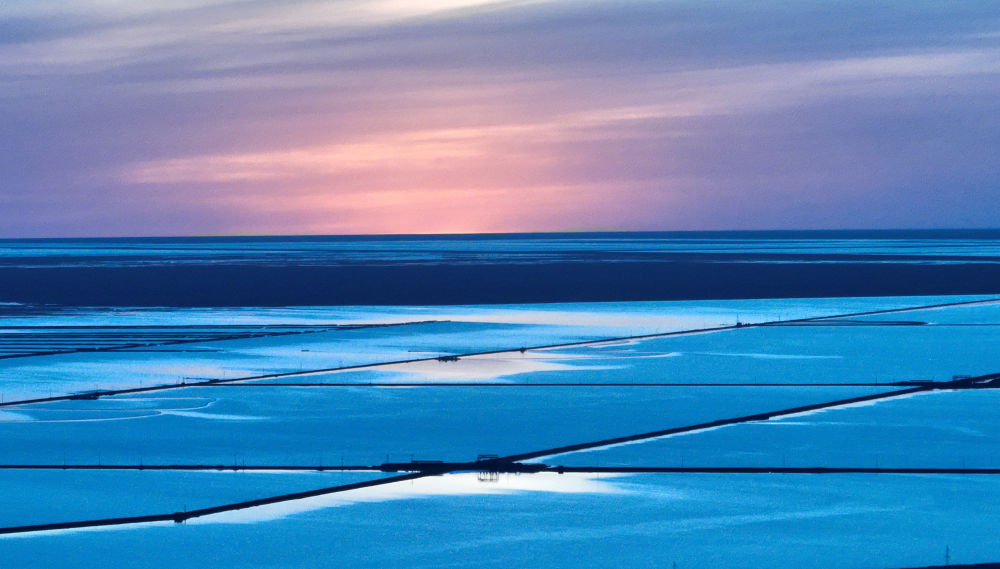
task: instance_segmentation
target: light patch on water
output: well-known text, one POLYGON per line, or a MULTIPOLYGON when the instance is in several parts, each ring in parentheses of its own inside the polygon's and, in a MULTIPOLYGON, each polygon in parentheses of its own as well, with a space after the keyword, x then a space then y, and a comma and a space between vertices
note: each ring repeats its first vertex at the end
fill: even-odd
POLYGON ((141 419, 154 417, 160 414, 158 411, 149 411, 144 413, 134 412, 130 414, 121 414, 116 416, 82 417, 42 418, 35 415, 23 415, 25 419, 16 419, 4 421, 0 417, 0 422, 20 422, 43 423, 81 423, 113 421, 141 419))
POLYGON ((928 390, 879 399, 846 404, 785 415, 772 419, 767 422, 780 422, 787 418, 796 418, 808 416, 829 411, 833 411, 845 409, 867 407, 874 406, 882 402, 896 401, 913 397, 938 393, 949 393, 956 390, 938 390, 930 391, 928 390))
POLYGON ((460 358, 456 361, 427 360, 423 361, 382 366, 380 370, 391 372, 401 372, 417 376, 422 380, 473 381, 498 378, 509 375, 555 371, 574 369, 575 366, 547 361, 543 358, 532 357, 470 356, 460 358))
POLYGON ((156 396, 128 397, 116 396, 113 398, 104 398, 95 400, 106 405, 114 405, 121 403, 127 406, 135 406, 139 408, 148 408, 149 406, 144 404, 159 404, 161 407, 163 403, 197 402, 196 407, 203 407, 216 401, 216 398, 208 397, 172 396, 156 396))
POLYGON ((669 358, 684 356, 683 352, 663 352, 661 353, 631 353, 618 356, 618 359, 650 359, 669 358))
POLYGON ((655 311, 666 307, 643 307, 648 311, 642 312, 628 312, 629 303, 620 303, 627 310, 613 311, 547 310, 534 310, 512 307, 508 309, 484 310, 480 309, 466 313, 448 313, 440 317, 462 322, 598 327, 623 329, 634 328, 640 333, 666 332, 685 329, 723 325, 731 322, 732 318, 711 313, 701 314, 695 311, 687 315, 669 314, 655 311))
POLYGON ((202 409, 216 402, 217 398, 199 397, 134 397, 130 398, 115 396, 83 401, 65 401, 24 405, 20 408, 30 411, 77 411, 100 412, 150 410, 187 410, 202 409))
POLYGON ((501 474, 495 482, 480 482, 477 473, 461 473, 427 477, 370 487, 338 493, 223 513, 189 520, 189 524, 216 523, 252 523, 277 519, 304 512, 359 503, 436 497, 442 496, 495 495, 530 492, 544 492, 574 494, 588 493, 595 494, 620 494, 626 491, 609 481, 618 477, 606 475, 601 476, 575 473, 560 474, 547 472, 530 474, 501 474))
POLYGON ((206 413, 191 411, 181 411, 168 410, 159 412, 164 415, 172 415, 190 418, 215 420, 234 421, 251 421, 264 420, 264 417, 243 415, 206 413))
POLYGON ((617 340, 602 342, 587 344, 583 347, 590 349, 603 349, 627 346, 638 344, 641 339, 630 339, 626 340, 617 340))
POLYGON ((21 422, 32 421, 32 416, 21 413, 17 413, 6 411, 0 411, 0 422, 21 422))
POLYGON ((33 422, 42 423, 115 421, 148 418, 169 414, 199 418, 214 418, 226 420, 256 420, 260 417, 247 417, 232 415, 200 413, 194 410, 204 409, 214 404, 217 400, 213 398, 190 397, 164 398, 110 398, 81 402, 72 402, 73 406, 65 406, 66 402, 47 403, 25 406, 22 413, 17 413, 15 417, 6 419, 0 413, 0 422, 33 422), (169 407, 170 404, 186 406, 169 407))
MULTIPOLYGON (((598 370, 621 369, 621 365, 577 365, 565 363, 582 360, 599 360, 607 363, 608 359, 603 357, 574 354, 542 353, 535 351, 521 353, 511 350, 515 355, 492 354, 460 357, 457 361, 426 360, 406 363, 379 366, 379 371, 398 372, 416 375, 422 380, 433 381, 477 381, 519 374, 571 370, 598 370)), ((654 356, 638 356, 641 357, 665 357, 658 354, 654 356)))

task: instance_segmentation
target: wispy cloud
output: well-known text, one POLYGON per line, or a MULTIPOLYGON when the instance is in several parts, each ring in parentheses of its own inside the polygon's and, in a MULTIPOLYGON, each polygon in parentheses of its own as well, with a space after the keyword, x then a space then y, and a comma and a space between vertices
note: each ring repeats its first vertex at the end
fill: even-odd
POLYGON ((128 183, 238 183, 250 181, 291 181, 306 178, 370 171, 461 170, 480 160, 517 160, 522 166, 554 162, 558 157, 552 146, 594 139, 612 143, 630 135, 652 136, 641 129, 655 123, 660 136, 683 136, 690 134, 680 126, 690 118, 729 115, 813 104, 821 99, 894 94, 904 89, 911 94, 921 91, 962 90, 954 82, 966 77, 1000 75, 1000 50, 971 50, 761 65, 663 74, 642 79, 642 85, 619 98, 635 103, 538 117, 534 122, 490 124, 475 127, 430 129, 399 132, 397 128, 377 136, 365 135, 355 140, 243 153, 215 154, 147 161, 125 167, 121 178, 128 183), (671 122, 680 123, 671 131, 671 122), (923 81, 913 86, 909 80, 923 81))
POLYGON ((989 156, 1000 135, 1000 39, 987 10, 914 3, 887 9, 858 1, 824 7, 731 2, 688 5, 679 3, 449 0, 222 1, 149 3, 72 0, 58 4, 18 1, 0 7, 0 115, 8 150, 0 159, 4 227, 17 234, 44 233, 49 219, 69 233, 374 231, 559 229, 575 227, 665 228, 872 225, 997 224, 1000 218, 945 197, 943 183, 973 202, 995 200, 1000 174, 989 156))

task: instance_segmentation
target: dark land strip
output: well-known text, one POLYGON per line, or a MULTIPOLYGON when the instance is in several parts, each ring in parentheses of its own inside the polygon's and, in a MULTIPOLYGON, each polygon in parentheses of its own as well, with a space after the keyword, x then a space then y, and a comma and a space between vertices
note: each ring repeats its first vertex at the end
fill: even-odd
POLYGON ((473 257, 436 262, 372 261, 320 265, 255 263, 250 259, 217 264, 191 262, 168 265, 112 266, 51 266, 52 258, 37 266, 0 266, 4 301, 71 306, 163 306, 186 307, 332 305, 431 305, 731 299, 738 298, 790 298, 972 294, 1000 294, 1000 263, 990 258, 943 257, 946 263, 934 262, 933 258, 883 258, 877 255, 751 256, 744 254, 708 254, 598 255, 582 251, 569 257, 482 261, 473 257))
POLYGON ((436 356, 326 368, 303 371, 283 372, 227 379, 210 379, 198 382, 183 382, 142 387, 90 391, 74 394, 8 401, 0 401, 0 407, 69 400, 88 400, 120 395, 152 392, 196 386, 217 385, 240 382, 303 376, 429 361, 453 361, 463 357, 479 356, 594 345, 609 343, 725 331, 769 326, 780 323, 817 321, 941 308, 990 304, 1000 302, 1000 298, 935 304, 797 319, 756 323, 736 323, 732 325, 590 340, 517 348, 508 348, 443 356, 436 356))
MULTIPOLYGON (((67 529, 172 521, 180 523, 192 518, 277 503, 296 500, 351 490, 461 471, 475 471, 488 473, 509 472, 571 472, 565 467, 553 467, 543 464, 526 464, 522 461, 584 450, 588 450, 619 444, 707 430, 735 424, 768 420, 816 410, 828 409, 864 402, 889 399, 928 391, 986 388, 995 388, 1000 380, 1000 373, 952 381, 814 404, 638 434, 567 445, 501 457, 482 454, 476 461, 460 463, 435 461, 412 461, 408 463, 384 463, 377 468, 383 472, 411 472, 405 475, 282 495, 188 511, 142 516, 30 525, 0 528, 0 534, 26 533, 67 529)), ((974 469, 961 469, 973 473, 988 474, 974 469)), ((808 469, 809 473, 822 473, 815 468, 808 469)), ((60 469, 63 465, 49 465, 53 469, 60 469)), ((857 469, 858 472, 869 472, 873 469, 857 469)), ((935 473, 920 468, 923 474, 935 473)), ((792 474, 796 469, 783 469, 792 474)), ((316 468, 300 467, 300 469, 316 470, 316 468)), ((958 473, 949 468, 946 473, 958 473)), ((334 471, 338 467, 326 467, 334 471)), ((836 471, 826 469, 830 474, 836 471)))
POLYGON ((769 467, 657 466, 569 466, 514 462, 501 464, 486 464, 482 461, 465 462, 413 461, 404 463, 385 463, 377 465, 268 465, 180 464, 0 464, 0 470, 74 470, 97 471, 167 471, 190 472, 351 472, 418 473, 429 475, 462 472, 523 473, 540 473, 545 472, 562 473, 627 474, 652 473, 736 474, 944 474, 995 475, 1000 474, 1000 468, 901 467, 897 468, 867 467, 793 467, 775 466, 769 467))

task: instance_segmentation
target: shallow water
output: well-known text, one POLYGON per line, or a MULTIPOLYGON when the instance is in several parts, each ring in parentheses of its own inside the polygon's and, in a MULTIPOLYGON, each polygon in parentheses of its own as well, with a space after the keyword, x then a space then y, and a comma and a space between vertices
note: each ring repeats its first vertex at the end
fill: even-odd
MULTIPOLYGON (((406 319, 418 314, 448 316, 446 323, 212 342, 213 352, 184 353, 104 352, 5 360, 0 368, 4 392, 85 388, 99 378, 107 386, 163 379, 179 373, 240 373, 324 365, 334 360, 367 363, 507 347, 510 353, 295 376, 296 382, 358 382, 350 387, 223 386, 189 387, 154 393, 9 407, 0 412, 0 462, 327 465, 419 460, 474 460, 480 453, 513 454, 887 391, 891 386, 820 386, 816 383, 926 378, 1000 371, 993 349, 996 326, 944 326, 957 323, 1000 324, 996 305, 917 311, 877 318, 931 322, 920 326, 812 326, 745 328, 693 335, 621 341, 520 352, 515 349, 529 343, 556 343, 731 323, 735 311, 748 320, 792 313, 798 317, 935 303, 953 299, 876 298, 449 308, 440 310, 304 308, 261 311, 261 321, 279 322, 283 316, 311 321, 406 319), (695 379, 711 386, 371 387, 369 382, 673 382, 695 379), (737 378, 751 385, 721 387, 737 378)), ((178 568, 210 565, 312 567, 320 559, 344 566, 604 567, 609 564, 692 567, 903 567, 941 562, 947 545, 955 563, 996 561, 993 539, 1000 482, 996 476, 669 474, 617 475, 502 474, 492 477, 473 472, 431 477, 192 520, 186 522, 0 537, 0 556, 16 567, 90 567, 95 555, 112 564, 178 568)), ((998 467, 996 397, 992 391, 935 392, 543 458, 541 462, 564 465, 998 467)), ((381 477, 383 473, 249 472, 1 471, 0 525, 67 521, 85 518, 172 512, 381 477)), ((129 321, 181 322, 207 318, 205 310, 130 310, 129 321)), ((113 318, 105 310, 81 311, 92 322, 113 318)), ((254 322, 253 310, 239 309, 240 321, 254 322)))

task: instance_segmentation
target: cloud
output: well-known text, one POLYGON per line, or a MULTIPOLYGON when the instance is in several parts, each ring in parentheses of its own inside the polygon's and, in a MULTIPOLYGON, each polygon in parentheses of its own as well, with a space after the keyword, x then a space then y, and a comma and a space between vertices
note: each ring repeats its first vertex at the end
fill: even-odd
POLYGON ((859 223, 896 226, 965 223, 996 225, 1000 218, 940 196, 945 184, 971 202, 995 199, 1000 175, 988 153, 999 141, 1000 41, 988 10, 920 1, 889 7, 860 2, 780 6, 738 1, 692 4, 671 2, 329 1, 222 0, 214 2, 12 2, 0 9, 0 119, 8 149, 1 155, 0 222, 13 234, 62 233, 380 231, 401 231, 555 229, 592 226, 649 229, 744 227, 833 227, 859 223), (881 215, 850 213, 868 203, 880 205, 881 215))
POLYGON ((1000 50, 970 50, 738 67, 664 74, 645 78, 628 95, 617 98, 633 104, 595 108, 541 117, 532 122, 490 124, 474 127, 397 131, 340 142, 244 153, 216 154, 140 162, 126 167, 121 176, 125 183, 238 183, 252 181, 293 181, 299 179, 378 170, 408 171, 434 169, 454 172, 482 160, 517 160, 520 164, 549 162, 558 158, 552 147, 591 139, 612 143, 629 136, 654 136, 643 129, 655 124, 661 136, 674 132, 676 137, 689 134, 682 129, 674 131, 662 128, 677 120, 757 112, 813 104, 819 100, 895 94, 904 89, 907 94, 963 89, 956 82, 964 77, 991 76, 1000 73, 1000 50), (539 152, 524 152, 527 147, 539 152))

